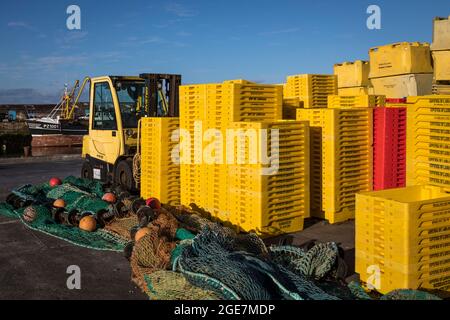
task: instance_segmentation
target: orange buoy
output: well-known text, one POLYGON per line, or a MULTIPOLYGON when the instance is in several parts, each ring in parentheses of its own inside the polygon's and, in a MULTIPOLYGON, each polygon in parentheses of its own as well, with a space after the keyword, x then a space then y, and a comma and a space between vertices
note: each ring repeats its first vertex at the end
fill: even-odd
POLYGON ((141 228, 136 232, 135 237, 135 241, 138 241, 146 235, 150 233, 151 231, 148 227, 145 227, 141 228))
POLYGON ((64 208, 66 205, 65 201, 62 199, 58 199, 54 201, 53 206, 56 208, 64 208))
POLYGON ((97 224, 96 219, 91 215, 89 215, 82 218, 79 223, 79 227, 80 229, 88 232, 92 232, 96 230, 97 226, 97 224))
POLYGON ((102 200, 107 202, 110 203, 115 203, 117 199, 115 195, 116 194, 110 193, 105 193, 102 198, 102 200))

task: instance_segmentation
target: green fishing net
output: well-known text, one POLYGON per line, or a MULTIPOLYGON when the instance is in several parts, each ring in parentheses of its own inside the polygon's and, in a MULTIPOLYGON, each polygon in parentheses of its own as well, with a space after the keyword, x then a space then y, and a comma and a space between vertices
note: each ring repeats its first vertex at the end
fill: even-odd
POLYGON ((296 300, 313 299, 338 299, 329 295, 314 284, 312 280, 301 274, 297 274, 271 260, 267 254, 267 250, 261 240, 257 241, 255 237, 247 237, 248 245, 243 238, 236 237, 230 232, 218 226, 211 228, 207 227, 193 239, 192 244, 184 247, 180 255, 174 259, 173 269, 182 273, 193 284, 203 289, 214 291, 225 299, 241 300, 267 300, 292 299, 296 300))
POLYGON ((104 192, 102 184, 99 181, 80 178, 77 178, 73 176, 69 176, 62 181, 64 185, 64 183, 70 184, 82 190, 88 191, 90 193, 95 195, 99 198, 103 197, 104 192))
POLYGON ((170 271, 158 271, 145 275, 144 278, 147 285, 149 298, 153 300, 216 300, 220 299, 220 295, 212 291, 200 288, 193 285, 187 280, 185 276, 179 273, 170 271))
POLYGON ((84 191, 73 185, 69 183, 63 183, 63 184, 52 189, 46 194, 49 199, 63 199, 66 204, 65 209, 68 211, 76 210, 80 212, 89 211, 95 213, 101 210, 107 210, 109 205, 108 203, 102 200, 94 194, 84 191))
POLYGON ((70 211, 75 209, 79 212, 87 211, 94 212, 104 209, 108 209, 108 203, 104 202, 98 197, 100 184, 91 182, 87 180, 67 177, 62 185, 52 188, 46 183, 34 186, 28 185, 17 188, 11 193, 18 197, 32 201, 36 216, 32 222, 28 222, 23 219, 24 208, 16 209, 8 203, 0 203, 0 214, 6 217, 20 219, 26 227, 52 236, 66 241, 79 246, 99 250, 115 251, 122 252, 128 242, 122 238, 106 230, 100 228, 93 232, 87 232, 75 227, 57 223, 52 217, 51 210, 51 204, 54 199, 64 199, 66 203, 65 210, 70 211))

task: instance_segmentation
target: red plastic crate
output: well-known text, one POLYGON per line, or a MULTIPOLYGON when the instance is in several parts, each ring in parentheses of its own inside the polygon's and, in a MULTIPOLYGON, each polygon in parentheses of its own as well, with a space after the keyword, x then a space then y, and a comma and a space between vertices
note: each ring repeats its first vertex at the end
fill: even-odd
POLYGON ((407 103, 407 98, 386 98, 385 102, 388 104, 403 104, 407 103))
POLYGON ((373 186, 375 191, 393 188, 405 187, 406 183, 406 116, 407 112, 405 107, 391 108, 379 107, 381 108, 374 108, 374 118, 373 135, 374 139, 373 152, 373 186))

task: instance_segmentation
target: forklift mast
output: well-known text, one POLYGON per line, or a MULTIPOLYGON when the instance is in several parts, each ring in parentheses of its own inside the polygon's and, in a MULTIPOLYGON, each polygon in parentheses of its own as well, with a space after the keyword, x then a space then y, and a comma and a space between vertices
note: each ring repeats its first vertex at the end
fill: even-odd
POLYGON ((139 77, 145 80, 145 104, 147 108, 146 115, 150 117, 179 117, 179 87, 181 84, 181 75, 171 74, 158 74, 144 73, 139 75, 139 77), (167 109, 165 112, 161 112, 160 107, 160 103, 166 104, 167 109))

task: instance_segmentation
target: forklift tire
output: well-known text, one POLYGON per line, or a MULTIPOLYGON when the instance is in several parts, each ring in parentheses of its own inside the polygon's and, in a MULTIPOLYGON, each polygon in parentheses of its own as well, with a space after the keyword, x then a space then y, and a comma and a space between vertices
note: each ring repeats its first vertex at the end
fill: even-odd
POLYGON ((125 160, 123 160, 118 163, 115 170, 114 180, 115 184, 119 185, 127 191, 131 193, 135 193, 137 190, 136 191, 135 181, 133 176, 132 161, 129 159, 125 160))
POLYGON ((84 162, 82 166, 81 173, 81 178, 87 179, 89 180, 93 180, 93 168, 90 164, 89 162, 85 161, 84 162))

